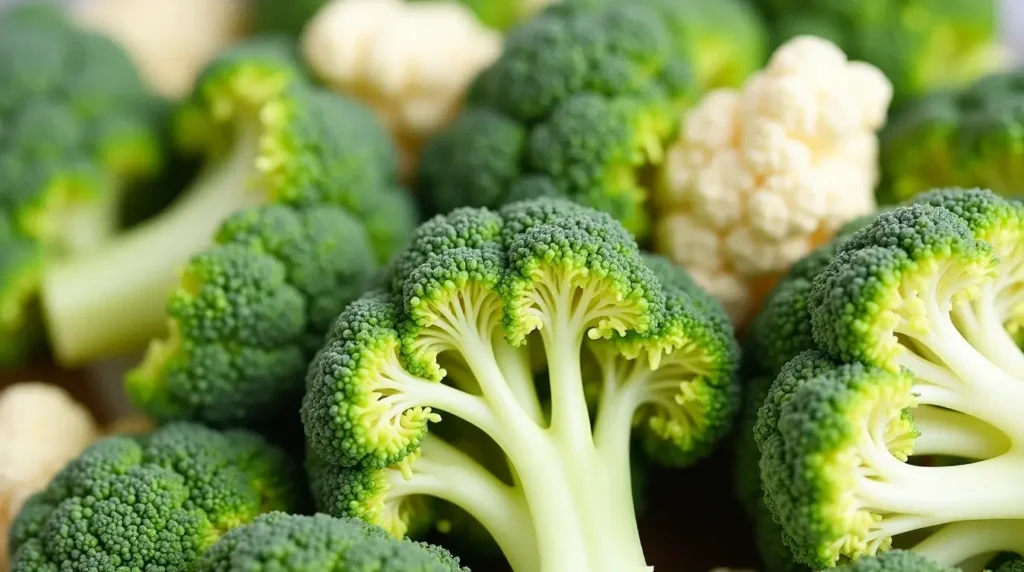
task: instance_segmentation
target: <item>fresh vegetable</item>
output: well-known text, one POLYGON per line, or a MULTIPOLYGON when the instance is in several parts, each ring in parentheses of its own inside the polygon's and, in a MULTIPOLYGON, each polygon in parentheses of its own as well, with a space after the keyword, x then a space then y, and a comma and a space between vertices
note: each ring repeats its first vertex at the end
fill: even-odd
POLYGON ((81 364, 144 347, 148 340, 161 335, 166 329, 165 303, 177 280, 177 274, 193 254, 209 246, 224 219, 240 208, 268 203, 302 206, 328 204, 347 209, 364 223, 379 262, 401 247, 414 226, 415 214, 409 197, 397 187, 396 154, 389 137, 370 110, 350 99, 310 86, 302 75, 290 42, 277 38, 257 38, 222 54, 201 76, 192 95, 177 113, 178 141, 183 149, 201 154, 207 159, 203 171, 178 200, 161 214, 136 227, 97 252, 48 270, 43 282, 42 299, 50 340, 59 363, 66 366, 81 364))
POLYGON ((70 4, 73 18, 84 27, 109 36, 126 50, 135 62, 147 84, 157 93, 167 98, 176 99, 187 96, 199 72, 220 52, 241 38, 245 27, 245 4, 238 0, 87 0, 70 4))
POLYGON ((223 223, 214 240, 214 246, 192 257, 167 305, 171 324, 169 337, 153 341, 143 362, 126 376, 126 388, 138 407, 160 420, 193 420, 216 426, 267 426, 297 415, 304 390, 303 380, 309 363, 322 344, 325 332, 340 312, 366 289, 377 268, 369 238, 362 222, 342 208, 327 206, 298 209, 283 205, 267 205, 240 210, 223 223))
POLYGON ((16 518, 11 532, 12 572, 38 572, 42 570, 193 570, 198 557, 224 534, 268 511, 301 511, 305 485, 297 466, 280 450, 274 448, 255 435, 237 430, 218 432, 193 423, 168 424, 142 437, 108 437, 93 444, 57 474, 46 489, 30 497, 16 518))
POLYGON ((250 572, 254 570, 273 570, 277 572, 309 572, 361 570, 377 572, 469 572, 468 568, 461 567, 458 560, 440 547, 391 538, 383 529, 353 518, 336 518, 325 515, 301 516, 275 512, 260 516, 251 523, 231 530, 205 553, 197 565, 198 572, 250 572))
POLYGON ((645 566, 631 493, 630 446, 634 437, 653 460, 681 468, 703 457, 729 428, 738 403, 736 377, 739 352, 722 305, 699 289, 683 271, 659 256, 641 256, 633 237, 608 214, 564 200, 546 198, 513 203, 498 211, 465 207, 428 221, 417 230, 407 249, 395 258, 381 287, 369 291, 342 313, 310 368, 302 413, 310 450, 306 460, 319 510, 332 514, 358 516, 400 537, 423 519, 417 499, 435 497, 453 503, 472 515, 490 532, 516 571, 545 572, 583 569, 591 572, 637 570, 645 566), (507 481, 486 468, 489 461, 450 444, 428 426, 446 424, 438 410, 465 421, 488 436, 515 476, 507 481), (550 398, 548 408, 541 407, 541 394, 550 398))
POLYGON ((68 461, 76 456, 99 435, 99 429, 91 413, 64 390, 54 385, 37 382, 21 382, 6 387, 0 394, 0 571, 8 571, 8 556, 7 543, 11 523, 28 497, 45 487, 54 474, 68 461))
POLYGON ((769 391, 754 429, 766 501, 796 559, 818 570, 905 545, 946 568, 1001 551, 1023 552, 1024 525, 1015 483, 1024 466, 1018 446, 1024 435, 1017 410, 1024 356, 1011 334, 1020 324, 1024 206, 986 190, 940 189, 917 196, 914 203, 880 214, 871 223, 842 241, 831 255, 808 262, 805 273, 795 273, 766 308, 761 327, 754 330, 753 358, 768 365, 786 362, 769 391), (933 454, 942 457, 942 463, 921 462, 933 454), (793 329, 806 322, 811 329, 793 329))
POLYGON ((353 95, 373 107, 399 143, 402 153, 403 174, 413 175, 423 142, 446 126, 460 110, 466 89, 478 72, 497 58, 502 48, 502 35, 480 23, 469 9, 455 1, 408 2, 404 0, 334 0, 319 11, 302 34, 302 51, 306 61, 317 77, 336 91, 353 95))
POLYGON ((508 33, 501 57, 478 76, 467 97, 467 107, 450 126, 426 144, 418 180, 426 203, 436 212, 444 213, 461 206, 496 207, 519 199, 543 196, 566 197, 613 214, 631 232, 642 237, 648 228, 646 171, 664 160, 666 146, 677 130, 679 113, 694 96, 695 85, 691 70, 663 13, 670 5, 648 0, 632 3, 572 0, 556 4, 508 33))
POLYGON ((899 202, 936 187, 955 186, 988 188, 1007 197, 1020 194, 1024 179, 1021 167, 1024 157, 1022 127, 1024 123, 1024 111, 1020 104, 1024 91, 1024 70, 990 75, 963 89, 932 93, 909 104, 896 115, 883 132, 881 151, 882 183, 879 192, 880 198, 888 202, 899 202))
MULTIPOLYGON (((832 569, 837 571, 850 572, 959 572, 960 569, 941 566, 923 556, 904 550, 894 550, 880 555, 867 557, 856 562, 832 569)), ((1007 572, 1002 567, 997 572, 1007 572)))
POLYGON ((741 90, 711 90, 683 118, 680 138, 669 149, 655 197, 654 248, 686 268, 699 284, 722 301, 735 323, 742 326, 757 311, 762 298, 789 266, 826 240, 845 222, 875 210, 874 188, 877 181, 877 131, 884 123, 892 92, 891 85, 875 66, 848 60, 841 50, 829 41, 809 36, 793 39, 778 49, 764 69, 750 78, 741 90))
POLYGON ((0 359, 0 366, 14 366, 33 356, 43 338, 36 298, 41 274, 52 261, 92 250, 116 231, 119 198, 131 185, 157 175, 163 163, 158 133, 159 102, 146 89, 126 53, 104 37, 78 30, 54 7, 40 1, 0 11, 0 233, 0 359))
POLYGON ((1008 63, 1008 54, 999 41, 999 2, 995 0, 859 0, 855 2, 837 2, 833 0, 755 0, 771 25, 776 45, 780 45, 795 36, 811 34, 826 38, 836 43, 852 58, 878 66, 893 83, 897 102, 935 90, 970 82, 984 74, 1000 69, 1008 63))

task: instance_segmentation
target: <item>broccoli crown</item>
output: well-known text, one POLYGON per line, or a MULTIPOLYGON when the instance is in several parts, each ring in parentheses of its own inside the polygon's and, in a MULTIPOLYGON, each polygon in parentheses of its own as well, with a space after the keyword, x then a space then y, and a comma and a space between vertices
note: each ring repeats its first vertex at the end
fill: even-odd
POLYGON ((880 68, 893 83, 897 102, 937 89, 969 81, 1002 65, 998 47, 998 2, 991 0, 864 0, 850 3, 831 0, 757 0, 772 29, 775 45, 781 45, 793 37, 806 34, 822 36, 839 45, 850 58, 868 62, 880 68))
MULTIPOLYGON (((818 570, 890 549, 895 538, 909 533, 920 542, 912 549, 947 568, 984 554, 1019 550, 1021 514, 1013 488, 990 485, 1024 470, 1017 443, 1024 441, 1024 428, 1012 404, 1021 398, 1020 379, 1024 378, 1024 355, 1013 338, 1021 322, 1024 208, 987 190, 946 188, 918 195, 914 202, 883 213, 833 247, 825 265, 816 260, 809 294, 775 300, 781 306, 765 312, 810 317, 810 343, 804 334, 804 351, 783 365, 760 408, 754 430, 766 503, 783 529, 783 537, 798 560, 818 570), (941 465, 919 463, 923 456, 941 456, 941 465)), ((769 336, 770 324, 758 335, 769 336)))
MULTIPOLYGON (((196 254, 210 247, 221 224, 237 209, 272 203, 305 210, 321 205, 344 209, 362 223, 377 263, 382 263, 404 245, 418 220, 411 198, 397 183, 397 155, 387 131, 369 108, 351 99, 311 85, 302 70, 292 42, 279 36, 256 37, 223 53, 202 72, 191 95, 174 113, 174 138, 181 149, 203 160, 201 171, 171 206, 93 254, 46 272, 43 282, 43 303, 54 353, 62 365, 77 365, 142 348, 152 338, 164 334, 166 300, 178 282, 177 272, 196 254)), ((321 277, 326 281, 338 279, 333 270, 321 277)))
POLYGON ((852 234, 874 221, 879 213, 872 213, 852 220, 838 230, 830 240, 793 264, 765 300, 761 310, 752 322, 748 342, 751 350, 749 355, 759 373, 773 376, 779 372, 784 364, 802 352, 814 347, 808 301, 815 277, 826 268, 841 244, 852 234))
POLYGON ((648 167, 662 162, 666 143, 678 129, 680 111, 694 93, 691 71, 657 5, 646 2, 624 4, 589 0, 572 0, 555 5, 509 32, 501 58, 478 75, 468 96, 467 108, 448 128, 428 143, 420 166, 420 182, 426 200, 436 212, 444 213, 461 206, 496 207, 509 202, 538 197, 564 197, 610 213, 634 233, 642 237, 647 229, 645 173, 648 167))
POLYGON ((257 424, 280 420, 281 414, 297 413, 303 390, 302 378, 331 323, 346 305, 360 295, 375 271, 374 255, 364 226, 344 209, 326 206, 298 209, 278 204, 243 209, 223 222, 213 247, 194 256, 182 274, 181 283, 168 303, 171 337, 153 342, 145 360, 126 378, 127 388, 140 408, 157 419, 188 419, 216 425, 257 424))
POLYGON ((1024 89, 1024 71, 1008 71, 987 76, 964 88, 929 94, 907 105, 896 113, 881 134, 882 199, 894 202, 905 200, 935 187, 958 186, 983 186, 1003 195, 1016 195, 1023 181, 1015 166, 1021 159, 1020 145, 1024 140, 1020 127, 1024 122, 1024 108, 1020 104, 1024 89))
MULTIPOLYGON (((704 456, 729 427, 739 401, 735 379, 739 352, 724 310, 679 269, 652 255, 642 256, 628 231, 610 215, 566 200, 545 198, 512 203, 497 211, 467 206, 426 221, 414 234, 407 249, 395 257, 380 285, 346 307, 329 331, 326 343, 310 366, 302 415, 315 466, 309 467, 322 511, 363 517, 400 536, 423 514, 405 502, 419 496, 436 497, 462 507, 490 531, 506 554, 522 558, 517 568, 535 566, 534 555, 551 566, 567 555, 588 560, 594 557, 572 553, 571 541, 554 549, 540 539, 573 521, 572 509, 556 508, 569 500, 533 496, 536 478, 573 496, 572 478, 538 462, 569 463, 571 472, 613 471, 615 491, 608 491, 610 519, 635 528, 629 467, 631 432, 652 459, 682 467, 704 456), (482 431, 513 467, 522 488, 495 469, 490 457, 428 433, 428 426, 441 420, 440 409, 482 431), (572 426, 580 446, 608 450, 615 467, 589 466, 543 431, 549 414, 551 427, 572 426), (546 411, 533 375, 547 371, 550 401, 546 411), (493 498, 493 505, 482 506, 478 498, 493 498)), ((620 538, 620 553, 609 566, 632 557, 620 538)), ((576 523, 582 535, 588 524, 576 523)))
POLYGON ((128 56, 109 39, 74 28, 56 7, 38 2, 0 11, 0 183, 0 299, 0 365, 13 366, 29 358, 39 345, 41 330, 36 308, 39 281, 45 261, 92 249, 116 229, 118 194, 130 184, 155 176, 163 165, 159 129, 159 103, 146 89, 128 56))
POLYGON ((303 482, 299 468, 283 453, 253 434, 238 430, 219 432, 192 423, 174 423, 141 437, 107 437, 93 444, 61 470, 44 490, 30 497, 12 525, 10 543, 12 572, 36 572, 42 570, 91 570, 107 572, 126 570, 193 570, 196 559, 224 533, 272 510, 296 511, 303 508, 303 482))
POLYGON ((959 569, 939 565, 926 557, 907 550, 894 550, 875 556, 865 558, 833 569, 838 571, 855 572, 955 572, 959 569))
POLYGON ((1020 572, 1024 571, 1024 558, 1016 556, 1002 563, 996 570, 996 572, 1020 572))
POLYGON ((353 518, 337 518, 321 514, 309 516, 272 512, 258 517, 250 523, 231 530, 203 555, 196 568, 201 572, 247 572, 258 569, 271 569, 283 572, 360 571, 371 572, 468 572, 457 559, 439 547, 392 538, 381 528, 353 518))

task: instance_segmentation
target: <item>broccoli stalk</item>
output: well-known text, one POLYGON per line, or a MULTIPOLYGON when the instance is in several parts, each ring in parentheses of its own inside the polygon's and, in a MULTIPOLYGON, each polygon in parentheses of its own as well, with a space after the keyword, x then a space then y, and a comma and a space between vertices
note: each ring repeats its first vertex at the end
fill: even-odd
POLYGON ((1024 397, 1024 357, 1010 333, 1020 326, 1024 275, 1024 208, 985 190, 942 189, 919 195, 913 204, 883 214, 842 242, 812 280, 809 295, 780 300, 762 325, 764 333, 805 312, 811 323, 810 347, 784 365, 759 412, 755 430, 765 497, 797 559, 819 569, 913 541, 913 550, 949 567, 1003 550, 1023 551, 1024 497, 1016 484, 1024 475, 1024 420, 1016 407, 1024 397), (950 461, 936 466, 915 462, 927 455, 940 455, 950 461))
POLYGON ((205 167, 189 189, 164 212, 128 232, 94 254, 73 259, 47 272, 43 279, 42 302, 54 354, 62 365, 76 365, 137 349, 165 330, 165 301, 173 289, 179 272, 193 254, 210 245, 222 220, 238 209, 267 202, 302 206, 328 204, 346 209, 365 221, 378 260, 385 260, 404 240, 416 220, 410 201, 396 186, 396 157, 388 134, 367 109, 353 101, 306 85, 289 43, 272 38, 244 44, 223 55, 200 76, 192 95, 176 114, 177 138, 183 148, 206 156, 205 167))
POLYGON ((437 497, 459 506, 487 528, 517 571, 629 571, 646 569, 633 503, 630 465, 632 440, 636 437, 650 456, 666 465, 685 466, 704 456, 727 430, 738 404, 735 379, 738 351, 724 309, 694 285, 685 272, 656 257, 642 257, 632 236, 611 216, 564 200, 540 199, 510 204, 496 213, 482 208, 461 208, 421 225, 406 250, 391 263, 385 284, 352 303, 338 318, 310 369, 302 415, 311 451, 309 469, 321 511, 361 517, 401 537, 418 517, 416 497, 437 497), (482 431, 507 458, 512 476, 504 480, 471 454, 446 445, 427 426, 443 422, 443 414, 456 417, 482 431), (540 390, 550 396, 548 409, 541 408, 540 390))

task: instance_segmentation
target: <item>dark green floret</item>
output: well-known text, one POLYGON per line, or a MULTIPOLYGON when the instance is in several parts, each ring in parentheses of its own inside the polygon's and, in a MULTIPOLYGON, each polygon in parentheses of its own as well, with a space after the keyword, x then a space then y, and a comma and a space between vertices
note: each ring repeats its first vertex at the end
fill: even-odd
POLYGON ((454 505, 486 529, 516 571, 583 569, 614 572, 645 566, 635 516, 633 459, 639 450, 663 465, 686 466, 705 456, 729 428, 738 405, 737 374, 739 351, 723 308, 695 286, 685 272, 652 255, 642 255, 625 227, 608 214, 564 200, 536 199, 506 206, 497 212, 483 208, 462 208, 427 221, 415 232, 408 248, 394 259, 380 288, 369 291, 342 312, 310 367, 302 413, 310 449, 307 464, 319 509, 330 514, 355 516, 380 525, 397 537, 420 533, 448 514, 444 506, 454 505))
POLYGON ((905 200, 935 187, 983 187, 1009 197, 1018 194, 1024 179, 1019 166, 1023 156, 1021 127, 1024 122, 1024 112, 1019 103, 1024 90, 1024 72, 1016 70, 992 74, 962 88, 934 93, 911 102, 897 113, 881 133, 881 159, 882 179, 880 190, 882 199, 895 202, 905 200))
POLYGON ((178 273, 194 254, 210 247, 223 220, 239 209, 266 204, 281 204, 304 209, 322 204, 344 209, 362 222, 377 262, 383 263, 404 244, 417 219, 409 197, 397 185, 397 159, 389 135, 370 110, 355 101, 309 85, 289 42, 277 37, 255 38, 224 53, 201 74, 192 94, 176 112, 176 139, 181 148, 205 159, 200 174, 169 208, 96 252, 49 271, 43 281, 43 305, 56 358, 64 365, 76 365, 143 348, 149 339, 166 333, 165 303, 178 281, 178 273))
POLYGON ((38 2, 0 10, 0 186, 0 365, 12 367, 34 356, 43 341, 37 294, 42 274, 50 264, 94 250, 117 231, 119 204, 138 184, 154 179, 164 167, 160 130, 162 102, 148 92, 127 54, 109 39, 75 28, 56 6, 38 2))
POLYGON ((204 554, 197 567, 198 572, 250 572, 257 569, 284 572, 362 571, 385 572, 468 572, 455 557, 440 547, 391 538, 383 529, 354 518, 337 518, 322 514, 306 516, 275 512, 260 516, 251 523, 230 531, 204 554))
MULTIPOLYGON (((960 569, 942 566, 925 557, 906 550, 894 550, 879 555, 865 558, 853 563, 831 569, 836 571, 849 572, 956 572, 960 569)), ((1000 568, 998 572, 1007 572, 1000 568)))
POLYGON ((374 255, 365 229, 356 217, 337 207, 324 206, 301 209, 280 205, 269 205, 241 210, 226 220, 215 237, 215 247, 193 256, 168 304, 171 336, 153 341, 143 362, 126 376, 127 389, 139 408, 158 420, 187 419, 219 426, 264 426, 288 419, 297 420, 306 370, 336 316, 365 289, 375 271, 374 255))
POLYGON ((687 61, 687 47, 672 35, 677 31, 664 18, 669 8, 653 0, 627 4, 582 0, 571 0, 553 6, 509 32, 501 58, 475 78, 466 109, 449 128, 427 144, 421 165, 420 183, 426 199, 435 212, 444 213, 461 206, 492 207, 536 197, 562 197, 611 213, 631 232, 642 237, 648 226, 646 207, 648 170, 663 161, 665 148, 678 129, 680 113, 695 94, 695 82, 687 61))
MULTIPOLYGON (((912 203, 882 214, 835 246, 817 252, 804 261, 809 270, 800 296, 775 295, 767 305, 754 350, 769 353, 758 360, 769 371, 785 354, 769 355, 783 346, 764 342, 786 315, 810 318, 811 344, 782 367, 759 409, 754 430, 765 502, 795 558, 817 570, 848 563, 865 570, 917 570, 892 547, 906 548, 932 562, 924 570, 977 569, 984 559, 1001 552, 1021 553, 1024 524, 1020 492, 1011 483, 1024 473, 1024 429, 1016 404, 1023 398, 1024 354, 1016 342, 1020 330, 1024 268, 1024 208, 987 190, 940 188, 918 195, 912 203)), ((746 505, 756 496, 748 484, 741 486, 746 505)))
POLYGON ((11 526, 11 572, 37 572, 43 570, 89 570, 99 572, 119 572, 125 570, 194 570, 198 558, 225 533, 270 511, 296 512, 305 509, 305 485, 300 468, 284 453, 253 434, 237 430, 218 432, 193 423, 168 424, 143 437, 108 437, 93 444, 61 470, 43 491, 32 495, 11 526))

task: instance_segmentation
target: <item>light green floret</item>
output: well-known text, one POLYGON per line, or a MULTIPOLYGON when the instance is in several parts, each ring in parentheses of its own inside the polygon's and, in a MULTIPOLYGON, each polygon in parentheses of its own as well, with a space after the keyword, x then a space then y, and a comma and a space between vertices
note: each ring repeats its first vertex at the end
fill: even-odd
POLYGON ((254 570, 274 570, 278 572, 341 572, 345 571, 386 572, 467 572, 451 554, 436 546, 391 538, 383 529, 354 518, 337 518, 322 514, 307 516, 274 512, 259 517, 251 523, 232 530, 204 554, 197 567, 197 572, 250 572, 254 570))
POLYGON ((188 419, 219 426, 264 426, 274 423, 297 422, 306 369, 335 317, 364 290, 376 269, 367 233, 358 220, 343 209, 327 206, 298 209, 282 205, 268 205, 244 209, 229 217, 216 235, 216 246, 192 257, 168 303, 171 335, 152 342, 144 360, 126 376, 126 385, 137 406, 157 420, 188 419))
MULTIPOLYGON (((959 569, 939 565, 925 557, 910 551, 900 550, 895 550, 876 556, 868 557, 853 563, 838 567, 832 570, 846 572, 958 572, 959 569)), ((1007 572, 1002 567, 998 572, 1007 572)))
POLYGON ((499 211, 465 208, 427 222, 416 231, 409 247, 390 266, 385 288, 369 292, 342 312, 311 368, 302 412, 311 451, 309 468, 321 511, 362 517, 401 537, 435 516, 430 498, 456 505, 485 527, 517 571, 544 572, 583 568, 597 572, 641 569, 645 564, 634 512, 630 447, 635 434, 650 457, 663 464, 686 465, 704 456, 729 427, 737 405, 736 376, 738 349, 723 309, 662 259, 644 258, 624 226, 607 214, 562 200, 542 199, 511 204, 499 211), (469 424, 487 440, 470 448, 444 438, 448 415, 469 424))
POLYGON ((815 346, 783 366, 759 412, 755 433, 766 500, 796 557, 817 570, 897 547, 909 547, 942 567, 963 566, 1002 551, 1020 552, 1024 545, 1024 498, 1016 484, 1024 475, 1024 425, 1018 411, 1024 395, 1024 357, 1010 333, 1018 327, 1022 280, 1020 239, 1022 206, 983 190, 941 189, 919 196, 915 203, 883 214, 840 244, 826 267, 815 277, 807 305, 815 346), (921 463, 925 456, 942 456, 943 464, 921 463))
POLYGON ((285 453, 251 433, 236 430, 220 432, 190 423, 175 423, 140 437, 109 437, 96 442, 68 464, 51 481, 45 489, 29 498, 12 524, 10 540, 11 572, 37 572, 47 570, 88 570, 98 572, 121 572, 125 570, 194 570, 197 559, 225 533, 269 511, 304 511, 306 486, 299 468, 285 453))
POLYGON ((304 208, 323 203, 347 210, 363 222, 377 261, 383 264, 405 241, 416 219, 410 200, 397 186, 396 155, 388 134, 369 109, 345 97, 310 86, 303 76, 291 44, 278 38, 259 38, 238 46, 223 54, 202 73, 191 95, 177 111, 177 142, 183 150, 201 155, 205 163, 201 173, 168 209, 92 255, 54 269, 44 277, 42 298, 51 340, 58 360, 65 365, 76 365, 144 347, 147 341, 164 333, 166 301, 190 257, 211 245, 222 222, 238 209, 266 204, 284 204, 304 208))

